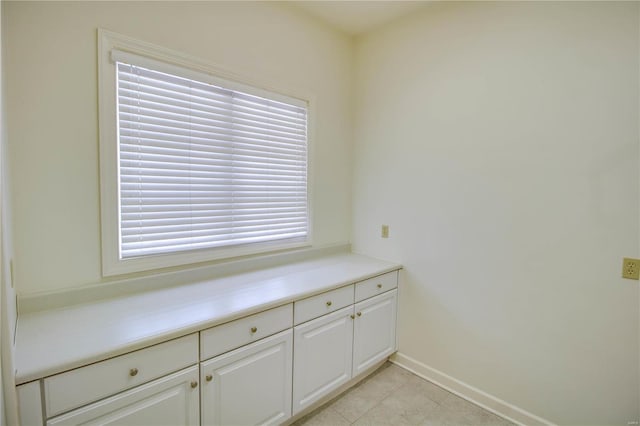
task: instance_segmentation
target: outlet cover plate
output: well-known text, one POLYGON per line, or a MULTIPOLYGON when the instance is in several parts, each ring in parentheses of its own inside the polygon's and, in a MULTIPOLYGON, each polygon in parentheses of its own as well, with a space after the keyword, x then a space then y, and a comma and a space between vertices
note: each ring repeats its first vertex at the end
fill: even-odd
POLYGON ((624 258, 623 261, 622 277, 624 278, 638 280, 640 279, 640 259, 624 258))

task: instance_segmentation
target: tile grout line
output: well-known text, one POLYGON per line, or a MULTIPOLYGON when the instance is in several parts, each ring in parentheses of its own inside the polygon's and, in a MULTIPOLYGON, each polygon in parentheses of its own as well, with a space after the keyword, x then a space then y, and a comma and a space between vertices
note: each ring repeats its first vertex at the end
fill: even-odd
MULTIPOLYGON (((469 401, 416 374, 401 367, 393 366, 407 374, 399 374, 394 368, 390 367, 382 369, 371 376, 346 393, 337 397, 318 409, 330 412, 332 416, 336 414, 344 423, 352 426, 366 418, 366 423, 375 423, 375 419, 366 416, 376 417, 376 414, 369 414, 374 410, 384 409, 383 405, 388 399, 392 398, 397 394, 404 394, 412 392, 411 388, 415 385, 414 381, 428 384, 428 389, 420 387, 414 391, 421 393, 426 399, 434 404, 433 409, 448 411, 454 410, 460 416, 465 419, 464 422, 472 422, 477 421, 481 424, 492 424, 492 419, 496 420, 496 425, 503 424, 500 417, 469 401), (334 406, 334 404, 356 389, 376 389, 381 382, 392 383, 391 387, 380 393, 374 399, 368 399, 374 404, 360 414, 352 421, 334 406), (469 412, 462 406, 455 407, 458 400, 479 411, 480 415, 469 412), (438 390, 442 395, 432 392, 431 387, 438 390)), ((399 412, 400 417, 412 424, 416 419, 412 419, 399 412)))
MULTIPOLYGON (((384 395, 376 400, 373 406, 368 409, 355 419, 350 425, 354 425, 356 423, 368 413, 380 405, 384 401, 391 396, 395 392, 401 388, 407 385, 408 379, 404 380, 401 384, 385 393, 384 395)), ((375 378, 375 376, 390 368, 396 367, 391 364, 383 369, 378 371, 364 381, 358 386, 366 386, 367 382, 375 378)), ((414 373, 408 372, 412 375, 414 373)), ((345 420, 349 421, 348 419, 345 420)))

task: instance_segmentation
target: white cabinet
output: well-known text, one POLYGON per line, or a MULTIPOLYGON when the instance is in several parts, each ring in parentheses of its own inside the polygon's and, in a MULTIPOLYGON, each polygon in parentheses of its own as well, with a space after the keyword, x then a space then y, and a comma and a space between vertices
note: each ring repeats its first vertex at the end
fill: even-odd
POLYGON ((105 425, 199 425, 198 333, 186 336, 46 378, 42 382, 44 405, 48 425, 77 425, 82 424, 105 425))
MULTIPOLYGON (((241 318, 230 308, 229 321, 180 337, 117 356, 104 355, 104 360, 57 373, 37 375, 16 388, 22 425, 48 426, 90 424, 95 425, 185 425, 278 425, 314 406, 327 396, 378 365, 396 350, 397 270, 364 280, 336 287, 336 283, 327 285, 324 292, 309 292, 310 297, 282 298, 286 303, 241 318)), ((321 282, 322 276, 313 279, 321 282)))
POLYGON ((350 306, 354 303, 354 285, 349 285, 337 289, 325 292, 315 296, 300 300, 295 302, 294 313, 294 324, 297 325, 338 310, 345 307, 350 306))
POLYGON ((34 381, 16 387, 17 393, 18 410, 21 426, 42 426, 44 417, 42 407, 42 399, 40 381, 34 381))
POLYGON ((202 399, 202 425, 253 425, 280 424, 291 416, 292 362, 292 331, 290 329, 201 363, 202 399))
MULTIPOLYGON (((47 421, 47 426, 78 425, 82 424, 101 425, 159 425, 173 426, 178 425, 195 426, 199 425, 199 404, 198 371, 197 365, 127 391, 51 419, 47 421)), ((90 388, 91 384, 87 382, 86 386, 90 388)))
POLYGON ((198 364, 198 337, 197 332, 193 334, 166 342, 53 376, 44 379, 45 403, 47 417, 52 417, 78 407, 135 387, 192 365, 198 364))
MULTIPOLYGON (((299 413, 329 393, 382 361, 396 351, 396 323, 397 301, 396 276, 395 272, 365 283, 361 294, 373 296, 355 304, 294 327, 294 355, 293 404, 293 415, 299 413), (380 290, 385 288, 386 292, 375 296, 380 290)), ((358 293, 359 283, 356 287, 356 296, 358 293)))
POLYGON ((328 393, 351 379, 352 361, 353 323, 353 305, 350 306, 295 327, 294 332, 295 349, 293 395, 293 413, 296 414, 328 393))
POLYGON ((284 330, 292 327, 293 305, 292 303, 265 311, 220 325, 204 330, 200 332, 200 360, 206 360, 221 354, 248 344, 255 342, 284 330))
POLYGON ((397 290, 393 290, 355 304, 354 338, 353 357, 353 376, 360 374, 373 365, 389 356, 396 351, 396 321, 397 299, 397 290))
POLYGON ((397 288, 398 280, 398 271, 394 271, 388 273, 382 274, 366 280, 358 282, 355 287, 355 303, 369 298, 386 292, 393 289, 397 288))

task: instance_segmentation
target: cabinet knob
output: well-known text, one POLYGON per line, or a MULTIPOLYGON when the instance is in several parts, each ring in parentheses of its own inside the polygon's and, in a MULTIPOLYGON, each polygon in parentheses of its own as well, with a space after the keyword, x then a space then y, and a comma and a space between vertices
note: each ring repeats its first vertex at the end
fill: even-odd
POLYGON ((131 377, 136 376, 138 374, 138 370, 137 368, 134 368, 130 369, 129 373, 131 377))
POLYGON ((333 304, 332 303, 331 301, 327 301, 326 304, 327 307, 329 307, 333 304))
POLYGON ((378 285, 377 283, 377 288, 380 289, 382 288, 382 284, 380 282, 378 285))
POLYGON ((212 375, 206 375, 205 380, 206 378, 207 383, 208 382, 212 381, 213 377, 212 375))
POLYGON ((355 315, 351 314, 350 317, 351 319, 355 319, 355 315))
POLYGON ((198 386, 198 382, 196 381, 192 381, 190 384, 191 388, 196 388, 198 386))
POLYGON ((357 316, 360 317, 362 314, 362 312, 357 312, 357 316))
POLYGON ((253 326, 255 327, 251 327, 251 332, 252 334, 257 332, 257 327, 253 326))

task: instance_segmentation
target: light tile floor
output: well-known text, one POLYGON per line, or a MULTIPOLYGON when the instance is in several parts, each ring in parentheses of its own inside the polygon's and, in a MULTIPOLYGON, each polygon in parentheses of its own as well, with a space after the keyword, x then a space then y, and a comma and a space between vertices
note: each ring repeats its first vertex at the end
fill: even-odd
POLYGON ((346 392, 294 423, 297 426, 389 425, 475 425, 487 425, 504 426, 513 424, 391 363, 386 363, 370 376, 346 392))

